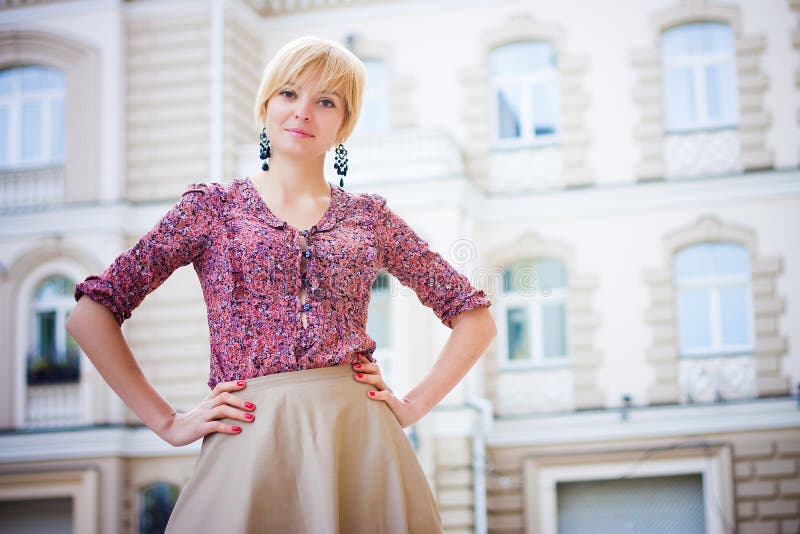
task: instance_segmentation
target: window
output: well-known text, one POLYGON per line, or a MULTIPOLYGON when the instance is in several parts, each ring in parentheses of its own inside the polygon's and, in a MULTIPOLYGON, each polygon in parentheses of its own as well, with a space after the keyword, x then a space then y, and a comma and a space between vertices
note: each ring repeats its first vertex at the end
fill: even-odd
POLYGON ((738 119, 738 102, 736 78, 735 47, 733 32, 727 24, 706 22, 681 25, 664 32, 661 41, 661 50, 663 66, 663 85, 666 131, 673 132, 736 126, 738 119))
POLYGON ((0 71, 0 168, 16 168, 51 165, 63 163, 65 151, 66 129, 65 99, 66 89, 66 81, 63 73, 53 68, 32 65, 7 69, 0 71))
POLYGON ((559 123, 560 119, 556 53, 554 47, 547 42, 533 41, 513 43, 496 48, 490 52, 489 65, 492 101, 490 107, 493 111, 493 137, 496 147, 517 146, 535 144, 541 141, 553 142, 559 132, 559 123))
POLYGON ((752 299, 751 295, 749 258, 745 246, 728 242, 711 242, 689 246, 679 251, 674 258, 674 267, 678 313, 678 322, 681 356, 689 356, 751 353, 753 349, 752 299))
POLYGON ((391 281, 389 275, 384 271, 380 271, 373 282, 368 309, 367 333, 376 343, 376 349, 374 354, 385 382, 391 386, 394 382, 394 368, 392 359, 391 326, 391 281))
POLYGON ((66 331, 65 322, 75 303, 73 296, 76 283, 62 276, 53 276, 42 282, 35 293, 33 308, 32 327, 33 337, 27 363, 27 385, 35 385, 55 383, 78 382, 80 377, 80 350, 78 344, 66 331))
POLYGON ((567 273, 561 261, 543 258, 536 260, 519 262, 505 269, 503 273, 502 307, 505 344, 503 353, 505 366, 512 367, 535 365, 542 366, 564 364, 568 358, 567 321, 567 273))
POLYGON ((664 533, 678 532, 704 534, 706 530, 702 474, 686 474, 669 476, 561 482, 557 483, 558 533, 608 533, 633 532, 664 533))
POLYGON ((164 482, 158 482, 141 490, 139 497, 139 530, 140 534, 148 534, 163 533, 178 497, 180 492, 179 488, 176 485, 164 482))
POLYGON ((367 70, 367 78, 364 89, 363 97, 362 112, 353 134, 375 133, 387 131, 390 126, 390 96, 388 80, 388 70, 384 61, 375 59, 362 60, 367 70))

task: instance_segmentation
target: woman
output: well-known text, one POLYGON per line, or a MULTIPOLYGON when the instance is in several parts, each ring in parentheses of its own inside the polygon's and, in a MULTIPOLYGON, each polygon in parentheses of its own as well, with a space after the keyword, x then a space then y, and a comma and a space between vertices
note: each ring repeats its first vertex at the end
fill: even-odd
POLYGON ((227 184, 191 184, 156 226, 98 276, 90 276, 75 288, 77 304, 66 326, 110 386, 150 429, 176 447, 204 438, 197 463, 173 510, 167 532, 417 533, 442 532, 441 518, 430 488, 403 429, 425 416, 466 374, 496 333, 488 298, 442 258, 376 195, 345 193, 342 182, 349 166, 343 143, 357 122, 366 72, 362 62, 340 44, 308 36, 286 44, 266 66, 256 100, 256 119, 261 129, 262 172, 227 184), (201 282, 207 307, 211 346, 209 395, 189 413, 176 413, 143 376, 119 328, 142 299, 179 267, 192 262, 201 282), (439 358, 424 379, 406 395, 398 398, 383 380, 374 357, 375 342, 366 334, 367 305, 377 270, 386 268, 453 330, 439 358), (340 186, 329 184, 322 173, 326 151, 335 145, 340 186))

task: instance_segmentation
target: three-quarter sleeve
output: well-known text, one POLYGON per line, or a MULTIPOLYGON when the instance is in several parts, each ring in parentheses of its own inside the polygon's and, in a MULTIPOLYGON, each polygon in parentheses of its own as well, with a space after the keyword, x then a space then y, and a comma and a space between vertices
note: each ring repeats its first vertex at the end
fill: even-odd
POLYGON ((107 307, 121 326, 146 296, 160 285, 178 268, 190 263, 201 254, 208 244, 213 215, 212 195, 207 184, 189 184, 179 199, 161 219, 129 249, 118 256, 102 274, 89 276, 76 286, 74 297, 76 301, 84 294, 107 307))
POLYGON ((452 319, 464 311, 480 307, 489 307, 492 303, 482 290, 474 288, 467 277, 460 273, 437 252, 430 249, 429 244, 420 236, 397 214, 386 205, 386 198, 376 194, 368 194, 375 203, 375 216, 374 227, 379 267, 384 267, 404 285, 413 289, 422 304, 432 309, 438 318, 449 328, 453 328, 452 319))

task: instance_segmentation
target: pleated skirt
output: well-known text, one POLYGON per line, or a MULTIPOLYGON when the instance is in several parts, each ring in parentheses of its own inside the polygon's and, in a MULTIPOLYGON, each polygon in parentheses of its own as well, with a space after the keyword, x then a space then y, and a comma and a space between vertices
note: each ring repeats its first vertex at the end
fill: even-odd
POLYGON ((246 387, 233 394, 256 404, 253 423, 224 418, 222 422, 239 425, 242 429, 238 434, 211 433, 204 437, 196 464, 174 507, 165 532, 171 534, 210 532, 258 534, 267 533, 318 534, 437 534, 442 532, 441 517, 429 484, 409 440, 393 413, 385 403, 367 398, 367 392, 376 388, 354 380, 351 366, 345 365, 274 374, 248 380, 246 387))

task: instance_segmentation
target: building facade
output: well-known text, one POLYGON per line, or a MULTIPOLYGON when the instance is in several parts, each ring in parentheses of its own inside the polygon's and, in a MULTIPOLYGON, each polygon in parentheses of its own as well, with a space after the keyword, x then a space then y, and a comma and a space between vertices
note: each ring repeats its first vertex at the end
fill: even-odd
MULTIPOLYGON (((185 0, 0 0, 0 531, 158 532, 192 470, 200 442, 176 449, 161 441, 116 397, 64 329, 76 282, 102 270, 150 228, 191 182, 225 182, 258 171, 258 131, 251 113, 262 67, 287 40, 309 33, 341 42, 366 62, 368 77, 362 119, 347 145, 350 161, 346 190, 381 193, 422 236, 490 296, 499 334, 464 381, 419 423, 407 430, 439 503, 447 532, 617 532, 800 533, 800 218, 800 3, 796 0, 622 0, 604 4, 575 0, 359 0, 355 1, 185 0)), ((180 411, 191 409, 207 394, 208 332, 201 289, 191 266, 179 269, 138 307, 122 330, 149 381, 180 411)), ((374 284, 368 325, 383 374, 396 392, 406 392, 427 372, 450 333, 407 287, 383 272, 374 284)), ((338 183, 330 153, 329 180, 338 183)))

